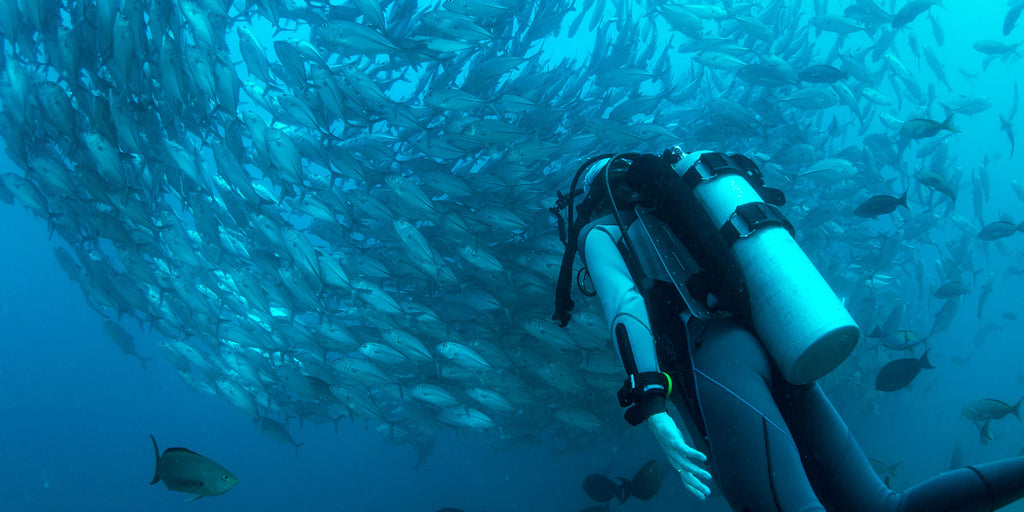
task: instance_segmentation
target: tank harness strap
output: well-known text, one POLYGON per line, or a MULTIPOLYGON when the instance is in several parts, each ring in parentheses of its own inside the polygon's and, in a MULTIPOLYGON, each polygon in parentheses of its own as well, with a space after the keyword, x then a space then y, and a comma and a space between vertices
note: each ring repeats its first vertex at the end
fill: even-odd
POLYGON ((577 216, 573 215, 574 207, 573 202, 576 197, 583 194, 583 190, 577 190, 576 185, 583 172, 590 165, 599 160, 613 155, 599 155, 588 160, 576 171, 568 195, 558 191, 555 206, 548 210, 557 218, 560 238, 566 247, 562 259, 555 292, 555 310, 552 319, 557 321, 562 328, 566 327, 571 319, 571 311, 575 305, 571 297, 572 270, 577 250, 577 241, 579 230, 586 224, 586 220, 590 215, 595 201, 589 197, 583 200, 576 209, 577 216), (562 217, 561 212, 564 208, 567 212, 567 217, 562 217))
POLYGON ((722 174, 733 174, 744 178, 767 203, 779 206, 785 205, 785 197, 782 191, 777 189, 766 187, 763 175, 757 165, 746 156, 739 154, 726 155, 721 153, 712 152, 701 154, 694 164, 683 172, 681 176, 684 182, 691 190, 705 181, 709 181, 722 174))
POLYGON ((567 221, 561 212, 567 208, 578 196, 582 195, 582 190, 568 192, 556 191, 556 200, 555 205, 549 208, 549 212, 556 218, 557 222, 560 240, 564 245, 568 245, 569 229, 571 226, 567 226, 567 221))
POLYGON ((552 319, 558 322, 560 327, 566 327, 571 319, 571 312, 575 306, 574 302, 571 297, 571 293, 573 262, 575 258, 577 247, 577 242, 570 236, 564 252, 556 284, 555 295, 555 310, 552 319))
POLYGON ((779 190, 765 187, 763 175, 756 164, 744 155, 736 154, 728 155, 713 152, 701 154, 696 162, 680 176, 685 184, 692 189, 723 174, 733 174, 745 179, 764 201, 743 204, 737 207, 728 220, 721 228, 720 232, 727 246, 731 247, 738 239, 747 237, 760 228, 770 226, 781 226, 795 236, 795 229, 778 208, 785 203, 784 194, 779 190))
POLYGON ((731 248, 737 240, 749 236, 762 227, 775 226, 780 226, 789 231, 790 235, 795 237, 795 231, 792 225, 785 217, 776 205, 760 202, 755 202, 739 205, 720 230, 722 236, 727 246, 731 248))
MULTIPOLYGON (((575 304, 571 297, 571 291, 573 272, 573 266, 578 246, 578 236, 582 228, 586 225, 592 209, 592 202, 588 197, 576 208, 578 215, 573 221, 573 225, 568 226, 567 236, 565 242, 566 246, 562 259, 555 289, 555 311, 552 317, 563 328, 567 326, 571 319, 571 312, 574 308, 575 304)), ((571 201, 573 195, 563 196, 571 201)))

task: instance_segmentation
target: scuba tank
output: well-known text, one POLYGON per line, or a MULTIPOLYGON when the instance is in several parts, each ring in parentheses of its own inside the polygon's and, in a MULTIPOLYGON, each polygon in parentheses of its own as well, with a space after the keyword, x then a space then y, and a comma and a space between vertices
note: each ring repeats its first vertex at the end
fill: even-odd
POLYGON ((754 163, 742 155, 727 155, 705 151, 686 154, 674 146, 664 156, 707 214, 742 274, 749 300, 749 317, 758 337, 787 380, 795 384, 806 384, 824 376, 840 364, 852 351, 859 339, 859 329, 847 310, 793 238, 792 228, 775 205, 784 202, 781 192, 764 186, 760 171, 754 163), (768 196, 769 202, 765 202, 758 190, 768 196))

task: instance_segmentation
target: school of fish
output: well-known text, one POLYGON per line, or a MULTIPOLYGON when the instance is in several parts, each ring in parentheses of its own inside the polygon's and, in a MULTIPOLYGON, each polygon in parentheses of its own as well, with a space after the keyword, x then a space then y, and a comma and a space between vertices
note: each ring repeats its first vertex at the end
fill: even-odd
MULTIPOLYGON (((614 397, 623 375, 595 300, 582 300, 564 330, 551 321, 554 285, 563 248, 549 209, 584 159, 605 152, 713 149, 749 155, 790 199, 784 211, 798 230, 798 240, 866 332, 879 326, 838 372, 866 387, 886 361, 917 352, 912 361, 885 373, 886 391, 905 385, 927 365, 924 350, 942 351, 941 334, 970 299, 987 322, 1006 322, 984 306, 989 293, 1024 273, 1015 239, 1024 227, 988 203, 992 187, 1009 187, 1024 201, 1020 183, 990 183, 987 165, 966 170, 958 160, 958 118, 990 116, 991 137, 1013 155, 1017 84, 1011 111, 995 115, 989 96, 969 90, 972 73, 1003 73, 1020 58, 1014 45, 990 39, 974 42, 975 71, 955 72, 940 59, 948 20, 938 0, 854 1, 843 10, 823 1, 446 0, 430 5, 408 0, 309 1, 279 0, 1 0, 0 5, 2 135, 13 167, 1 174, 0 201, 19 204, 44 220, 59 243, 54 256, 100 316, 116 347, 144 363, 157 350, 196 391, 225 398, 272 438, 298 447, 287 418, 316 422, 367 421, 390 439, 429 454, 432 438, 443 428, 484 430, 509 442, 533 442, 543 430, 580 447, 627 427, 614 397), (126 325, 159 332, 160 345, 136 347, 126 325), (956 200, 964 189, 971 190, 971 214, 956 200)), ((1019 6, 1008 11, 1003 35, 1014 30, 1019 6)))

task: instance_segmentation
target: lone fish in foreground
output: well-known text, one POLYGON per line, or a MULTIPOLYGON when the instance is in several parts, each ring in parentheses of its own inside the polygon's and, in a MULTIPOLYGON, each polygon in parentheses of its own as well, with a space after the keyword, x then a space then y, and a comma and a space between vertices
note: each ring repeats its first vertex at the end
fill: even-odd
POLYGON ((856 208, 853 213, 858 217, 867 218, 874 218, 881 215, 892 213, 899 206, 907 207, 907 192, 898 198, 890 195, 877 195, 870 198, 856 208))
POLYGON ((877 390, 887 392, 895 391, 903 388, 910 384, 922 369, 934 369, 927 358, 928 352, 927 349, 919 359, 915 358, 908 358, 891 361, 882 367, 877 377, 875 386, 877 390))
POLYGON ((194 495, 193 500, 208 496, 215 496, 225 493, 231 489, 238 483, 238 479, 229 471, 214 461, 190 450, 178 447, 166 449, 161 457, 155 438, 151 435, 156 457, 156 465, 155 474, 150 484, 152 485, 162 480, 168 490, 183 492, 194 495))

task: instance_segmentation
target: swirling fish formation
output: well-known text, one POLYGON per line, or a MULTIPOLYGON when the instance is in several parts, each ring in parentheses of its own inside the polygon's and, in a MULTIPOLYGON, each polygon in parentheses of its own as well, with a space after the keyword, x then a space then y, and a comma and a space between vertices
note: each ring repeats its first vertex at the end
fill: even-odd
MULTIPOLYGON (((900 63, 902 26, 921 24, 929 3, 894 18, 870 1, 859 1, 843 15, 821 12, 806 17, 799 2, 691 4, 681 2, 450 0, 424 8, 413 0, 332 2, 205 0, 3 0, 0 15, 4 49, 0 87, 7 154, 21 171, 2 174, 0 199, 29 208, 63 241, 55 256, 98 313, 116 346, 146 363, 122 324, 131 319, 163 336, 158 350, 193 389, 225 398, 275 439, 293 443, 286 418, 325 422, 352 418, 373 423, 395 441, 422 445, 444 427, 485 430, 511 442, 535 439, 542 428, 583 445, 625 428, 613 396, 623 376, 595 301, 581 301, 570 327, 562 330, 550 320, 553 286, 563 248, 548 209, 582 160, 596 153, 659 150, 677 143, 750 154, 763 163, 770 180, 801 200, 786 210, 801 228, 801 242, 860 321, 876 321, 878 303, 907 302, 921 318, 927 306, 899 281, 928 280, 912 245, 918 240, 970 240, 943 253, 942 281, 975 271, 964 254, 979 229, 968 220, 931 209, 956 197, 958 178, 948 152, 952 122, 930 121, 922 80, 900 63), (916 173, 912 211, 881 227, 849 213, 873 193, 890 193, 893 179, 913 185, 904 159, 914 147, 927 163, 916 173)), ((885 215, 907 200, 874 201, 867 216, 885 215)), ((959 101, 960 110, 984 111, 984 101, 959 101)), ((927 61, 942 82, 942 67, 926 47, 927 61)), ((1011 53, 986 52, 990 59, 1011 59, 1011 53)), ((942 26, 932 23, 939 46, 942 26)))

